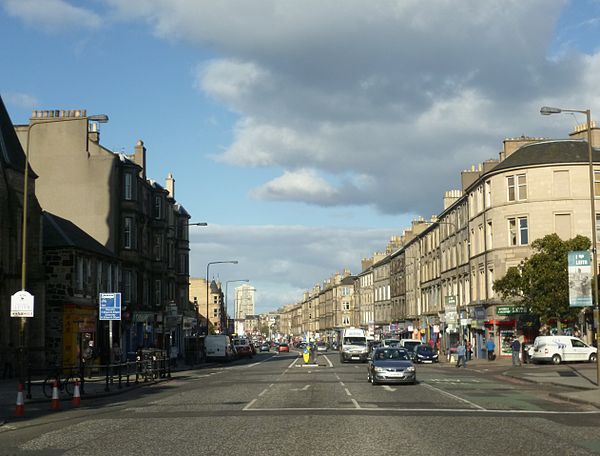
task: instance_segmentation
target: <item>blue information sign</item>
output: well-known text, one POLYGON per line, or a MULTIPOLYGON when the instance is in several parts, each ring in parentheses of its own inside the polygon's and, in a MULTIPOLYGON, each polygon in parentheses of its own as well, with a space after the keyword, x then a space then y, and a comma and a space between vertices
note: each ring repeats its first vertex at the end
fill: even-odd
POLYGON ((121 320, 121 293, 100 293, 100 297, 99 300, 100 304, 99 308, 100 312, 100 320, 121 320))

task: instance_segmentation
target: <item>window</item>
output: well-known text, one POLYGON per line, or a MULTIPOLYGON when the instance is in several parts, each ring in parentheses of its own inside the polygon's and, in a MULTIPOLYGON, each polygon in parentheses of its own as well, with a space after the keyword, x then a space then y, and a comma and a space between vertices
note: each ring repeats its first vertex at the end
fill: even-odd
POLYGON ((124 199, 127 200, 133 200, 133 175, 130 173, 125 173, 124 178, 124 199))
POLYGON ((128 270, 124 270, 123 273, 123 298, 125 303, 130 303, 131 301, 132 279, 132 272, 128 270))
POLYGON ((348 302, 343 302, 343 310, 350 310, 350 303, 348 302))
POLYGON ((126 249, 135 249, 134 225, 134 221, 132 217, 124 217, 123 240, 123 247, 126 249))
POLYGON ((213 317, 218 317, 219 315, 219 310, 220 309, 216 308, 214 309, 213 310, 213 317))
POLYGON ((486 249, 488 250, 492 250, 493 248, 493 226, 492 221, 488 221, 487 224, 487 229, 486 233, 487 237, 486 244, 486 249))
POLYGON ((161 295, 161 288, 162 284, 160 279, 156 279, 158 280, 155 280, 155 298, 154 303, 156 307, 160 307, 162 298, 161 295))
POLYGON ((76 263, 76 278, 75 287, 77 291, 77 292, 81 292, 83 290, 84 276, 84 262, 82 257, 77 256, 75 259, 76 263))
POLYGON ((155 196, 154 207, 154 218, 157 219, 161 219, 162 217, 162 197, 160 196, 155 196))
POLYGON ((526 174, 507 176, 508 197, 508 201, 518 201, 527 199, 527 193, 526 174))
POLYGON ((596 170, 594 170, 594 190, 596 198, 599 194, 600 196, 600 171, 596 170))
POLYGON ((486 209, 487 208, 491 207, 491 181, 489 180, 485 182, 485 199, 484 203, 486 209))
POLYGON ((342 320, 342 324, 345 325, 350 325, 350 317, 348 316, 343 316, 342 320))
POLYGON ((163 238, 161 234, 155 234, 154 237, 154 258, 156 261, 160 261, 162 257, 162 252, 163 238))
POLYGON ((600 240, 600 213, 596 213, 596 239, 599 240, 600 240))
POLYGON ((555 214, 555 232, 561 239, 566 240, 571 238, 571 214, 555 214))
POLYGON ((509 246, 528 245, 528 222, 527 217, 508 218, 509 232, 509 246))

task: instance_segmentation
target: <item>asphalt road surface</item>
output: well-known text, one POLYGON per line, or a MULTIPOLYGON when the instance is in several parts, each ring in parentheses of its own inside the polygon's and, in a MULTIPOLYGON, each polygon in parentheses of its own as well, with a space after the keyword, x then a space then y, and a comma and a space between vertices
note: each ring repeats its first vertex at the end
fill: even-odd
POLYGON ((498 369, 458 369, 451 365, 418 365, 416 385, 373 385, 367 383, 366 364, 341 364, 335 351, 318 355, 318 366, 303 366, 302 358, 294 352, 286 354, 263 353, 251 359, 192 371, 178 372, 172 380, 104 399, 84 401, 81 408, 40 415, 0 425, 0 454, 49 455, 311 455, 483 455, 583 455, 600 453, 600 411, 592 407, 559 401, 548 394, 558 387, 536 385, 504 377, 498 369))

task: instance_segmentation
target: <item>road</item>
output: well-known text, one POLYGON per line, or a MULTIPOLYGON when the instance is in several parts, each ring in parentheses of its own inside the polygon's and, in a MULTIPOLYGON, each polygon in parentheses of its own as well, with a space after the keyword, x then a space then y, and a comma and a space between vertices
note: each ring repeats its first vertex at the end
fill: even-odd
POLYGON ((562 454, 583 455, 600 453, 600 411, 594 407, 559 401, 549 395, 557 386, 541 386, 502 376, 499 368, 458 369, 448 364, 417 366, 417 385, 372 385, 368 383, 365 364, 340 364, 337 353, 319 354, 317 366, 305 367, 296 352, 288 354, 263 353, 251 359, 192 371, 178 372, 172 380, 117 396, 84 402, 82 407, 10 422, 0 427, 0 454, 131 455, 217 455, 335 455, 392 454, 447 455, 454 452, 464 455, 562 454))

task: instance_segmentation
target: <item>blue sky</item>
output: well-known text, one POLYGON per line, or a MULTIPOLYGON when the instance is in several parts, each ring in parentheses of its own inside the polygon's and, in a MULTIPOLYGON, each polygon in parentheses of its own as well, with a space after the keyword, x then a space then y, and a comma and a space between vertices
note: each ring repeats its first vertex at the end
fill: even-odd
POLYGON ((384 248, 391 234, 401 234, 415 216, 429 217, 440 211, 444 191, 460 187, 460 171, 499 154, 503 138, 522 135, 565 137, 576 121, 570 117, 540 117, 539 107, 546 104, 600 112, 600 98, 596 81, 600 68, 600 1, 588 0, 574 2, 545 0, 491 2, 478 0, 454 1, 279 0, 247 1, 159 0, 0 0, 1 60, 0 91, 14 123, 26 123, 32 109, 87 109, 89 114, 108 114, 111 122, 101 126, 101 144, 115 151, 131 153, 138 138, 148 147, 148 176, 162 184, 170 171, 176 178, 176 196, 196 221, 208 221, 209 227, 192 229, 191 275, 204 276, 208 261, 236 259, 241 263, 210 268, 222 280, 248 279, 257 289, 258 312, 299 300, 302 292, 345 268, 359 273, 360 259, 384 248))

